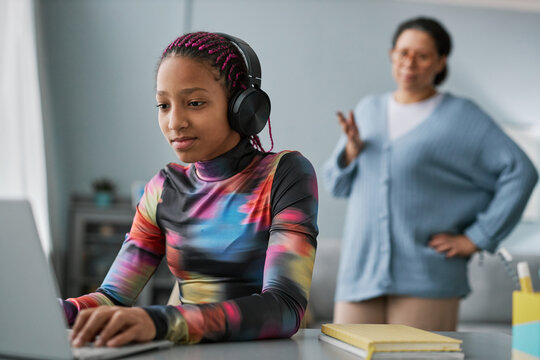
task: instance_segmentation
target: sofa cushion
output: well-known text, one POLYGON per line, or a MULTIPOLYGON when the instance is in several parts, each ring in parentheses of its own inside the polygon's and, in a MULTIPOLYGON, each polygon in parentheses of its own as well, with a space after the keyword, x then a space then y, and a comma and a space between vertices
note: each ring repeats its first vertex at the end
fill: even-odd
POLYGON ((318 242, 313 273, 313 277, 310 294, 309 304, 309 308, 312 316, 316 322, 331 322, 333 316, 334 298, 339 261, 340 251, 340 241, 335 239, 328 238, 324 239, 319 238, 318 242))

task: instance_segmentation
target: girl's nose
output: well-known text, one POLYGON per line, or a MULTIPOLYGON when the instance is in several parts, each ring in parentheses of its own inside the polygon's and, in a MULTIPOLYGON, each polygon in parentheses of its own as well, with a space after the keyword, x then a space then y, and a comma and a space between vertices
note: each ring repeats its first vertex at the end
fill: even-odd
POLYGON ((171 130, 175 130, 182 129, 188 126, 188 122, 183 113, 177 110, 171 109, 169 120, 168 127, 171 130))

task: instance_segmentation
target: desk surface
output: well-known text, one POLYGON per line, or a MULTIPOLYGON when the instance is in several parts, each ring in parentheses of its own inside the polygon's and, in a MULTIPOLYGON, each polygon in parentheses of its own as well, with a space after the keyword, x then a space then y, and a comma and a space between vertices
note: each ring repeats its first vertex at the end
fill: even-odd
MULTIPOLYGON (((133 359, 144 360, 159 360, 188 359, 201 360, 205 359, 214 360, 237 360, 250 359, 263 360, 267 359, 294 360, 359 360, 358 356, 354 355, 332 345, 318 340, 320 329, 302 329, 290 339, 284 339, 238 342, 227 342, 180 346, 176 346, 162 350, 153 351, 133 356, 133 359)), ((502 333, 466 332, 440 332, 440 334, 447 335, 464 341, 462 345, 466 356, 465 360, 507 360, 511 358, 511 335, 502 333)))

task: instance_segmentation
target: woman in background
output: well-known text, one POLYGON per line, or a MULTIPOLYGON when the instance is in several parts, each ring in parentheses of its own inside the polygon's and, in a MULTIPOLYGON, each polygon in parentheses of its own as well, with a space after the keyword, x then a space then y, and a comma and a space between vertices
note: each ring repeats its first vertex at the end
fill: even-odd
MULTIPOLYGON (((309 161, 297 152, 285 151, 277 153, 263 152, 256 131, 244 131, 251 125, 235 105, 258 90, 244 61, 246 55, 253 65, 255 54, 241 54, 238 45, 241 40, 222 34, 198 32, 180 36, 165 49, 158 66, 156 100, 161 131, 181 161, 190 165, 169 164, 150 180, 138 205, 131 229, 118 255, 101 286, 96 292, 62 301, 69 323, 73 325, 72 343, 79 347, 98 336, 97 346, 119 346, 134 341, 140 342, 165 338, 178 343, 196 343, 202 341, 241 340, 292 336, 298 329, 307 305, 316 247, 317 185, 314 171, 309 161), (144 307, 131 307, 164 256, 179 285, 181 305, 176 306, 159 305, 144 307)), ((251 50, 245 42, 244 50, 251 50)))
POLYGON ((340 323, 399 323, 429 330, 456 330, 459 300, 470 292, 467 276, 467 263, 474 252, 484 250, 492 252, 517 223, 537 180, 537 172, 527 157, 479 107, 469 100, 436 90, 447 75, 447 59, 451 50, 451 36, 435 19, 416 18, 400 23, 393 37, 390 53, 392 73, 398 88, 393 92, 364 98, 348 116, 338 113, 338 120, 344 134, 324 168, 324 182, 334 196, 349 198, 335 298, 334 321, 340 323))

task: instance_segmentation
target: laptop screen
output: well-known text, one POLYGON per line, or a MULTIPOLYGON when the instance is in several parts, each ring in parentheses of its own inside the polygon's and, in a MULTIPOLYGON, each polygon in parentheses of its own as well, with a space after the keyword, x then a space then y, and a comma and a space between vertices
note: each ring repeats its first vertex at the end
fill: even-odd
POLYGON ((0 290, 0 325, 1 329, 0 344, 0 355, 4 356, 43 359, 71 359, 72 355, 66 333, 66 326, 61 308, 57 299, 58 295, 57 287, 50 267, 44 255, 35 224, 30 203, 25 200, 0 200, 0 290))
POLYGON ((138 344, 132 344, 117 348, 88 348, 72 349, 69 343, 66 323, 62 308, 58 301, 59 293, 52 270, 45 257, 34 221, 30 203, 24 200, 0 200, 0 325, 1 329, 0 344, 0 357, 40 359, 69 359, 75 358, 102 359, 109 359, 158 348, 169 347, 172 343, 164 340, 138 344))

